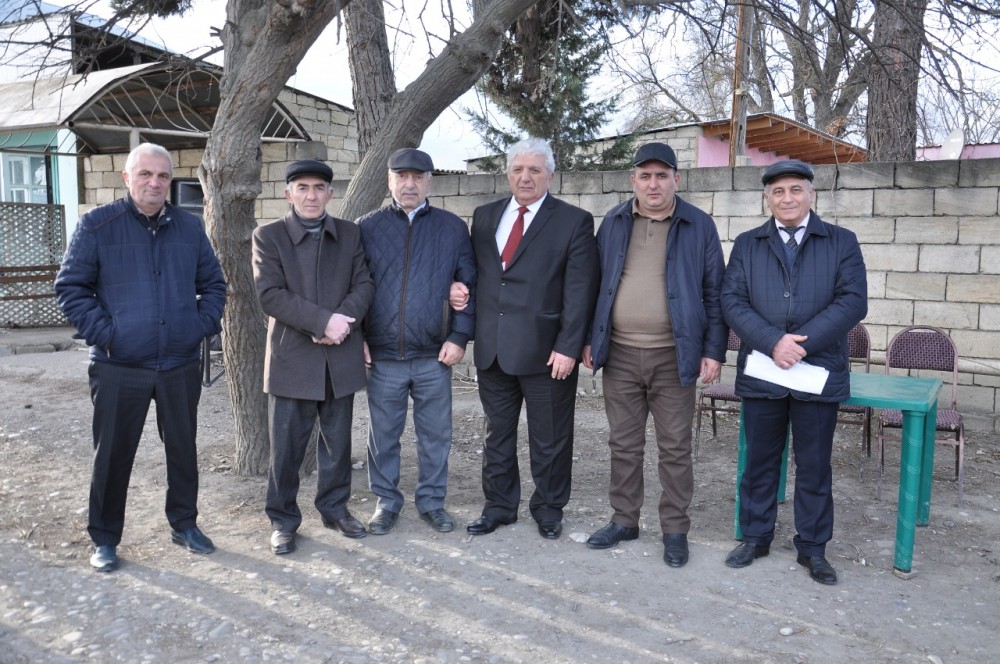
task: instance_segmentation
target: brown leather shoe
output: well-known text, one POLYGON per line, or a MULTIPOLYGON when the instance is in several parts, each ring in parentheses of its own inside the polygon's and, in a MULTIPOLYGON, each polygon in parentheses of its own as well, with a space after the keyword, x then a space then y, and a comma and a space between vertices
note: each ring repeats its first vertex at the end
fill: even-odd
POLYGON ((367 532, 364 525, 357 519, 349 513, 340 519, 335 519, 331 521, 324 520, 323 522, 325 527, 336 530, 348 538, 361 538, 366 536, 367 532))

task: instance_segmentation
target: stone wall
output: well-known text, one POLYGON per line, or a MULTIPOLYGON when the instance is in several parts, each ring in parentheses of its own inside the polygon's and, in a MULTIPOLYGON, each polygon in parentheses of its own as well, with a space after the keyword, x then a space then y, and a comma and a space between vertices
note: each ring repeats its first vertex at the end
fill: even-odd
MULTIPOLYGON (((849 228, 859 236, 868 270, 869 312, 864 322, 872 337, 874 371, 881 371, 887 342, 899 329, 912 324, 928 324, 946 329, 956 343, 962 361, 958 400, 970 430, 996 432, 1000 394, 1000 159, 982 160, 847 164, 816 167, 816 211, 827 221, 849 228)), ((713 215, 727 255, 737 234, 760 225, 765 218, 759 167, 682 169, 679 195, 713 215)), ((628 172, 557 173, 551 190, 555 195, 592 212, 598 223, 607 210, 631 196, 628 172)), ((504 175, 472 174, 434 177, 431 202, 469 220, 475 207, 509 194, 504 175)), ((335 182, 336 195, 343 195, 347 182, 335 182)))

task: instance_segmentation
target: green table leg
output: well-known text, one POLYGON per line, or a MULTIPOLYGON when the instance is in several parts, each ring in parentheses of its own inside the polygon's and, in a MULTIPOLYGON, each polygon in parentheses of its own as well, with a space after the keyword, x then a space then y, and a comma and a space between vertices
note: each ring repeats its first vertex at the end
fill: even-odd
POLYGON ((783 504, 786 499, 786 489, 788 462, 791 436, 790 431, 786 433, 786 442, 783 450, 777 499, 779 503, 783 504))
POLYGON ((937 417, 937 401, 927 413, 924 425, 923 444, 923 460, 921 468, 921 477, 920 492, 916 522, 916 526, 925 526, 929 525, 933 465, 934 461, 937 417))
POLYGON ((924 451, 925 424, 927 419, 924 413, 912 411, 902 411, 903 418, 900 473, 897 522, 894 559, 894 574, 903 578, 912 578, 912 557, 921 486, 924 451))
MULTIPOLYGON (((734 521, 734 539, 742 541, 743 537, 739 519, 740 509, 740 486, 747 459, 747 449, 744 425, 743 408, 741 404, 738 446, 738 460, 736 478, 734 521)), ((789 430, 786 434, 786 441, 783 452, 778 491, 778 503, 784 503, 786 499, 786 483, 789 451, 791 438, 789 430)))

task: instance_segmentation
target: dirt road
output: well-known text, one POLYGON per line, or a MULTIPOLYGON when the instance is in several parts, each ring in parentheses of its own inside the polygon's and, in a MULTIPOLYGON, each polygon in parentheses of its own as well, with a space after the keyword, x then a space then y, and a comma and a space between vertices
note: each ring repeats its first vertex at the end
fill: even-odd
MULTIPOLYGON (((969 440, 965 505, 957 509, 950 453, 938 452, 930 527, 918 529, 914 554, 915 579, 905 581, 891 575, 898 452, 890 460, 887 497, 875 502, 874 463, 862 467, 859 430, 852 426, 839 431, 835 453, 836 527, 827 553, 842 581, 832 588, 816 584, 794 560, 790 503, 780 509, 778 535, 770 556, 741 571, 723 566, 731 547, 736 435, 731 419, 716 440, 705 437, 697 460, 691 562, 680 570, 665 566, 655 510, 658 492, 647 449, 646 502, 640 538, 607 551, 589 551, 581 541, 607 521, 607 425, 599 397, 581 397, 578 406, 573 495, 561 540, 541 539, 523 505, 519 523, 473 539, 463 529, 481 510, 480 468, 483 421, 474 383, 456 380, 455 429, 448 507, 461 526, 449 535, 431 532, 408 503, 391 535, 350 540, 323 528, 311 504, 315 478, 306 479, 299 499, 306 516, 297 553, 279 559, 267 549, 268 523, 263 513, 264 479, 232 476, 232 423, 224 379, 204 393, 200 414, 201 526, 219 548, 214 555, 199 558, 172 544, 163 512, 165 470, 152 414, 132 478, 120 570, 108 576, 91 572, 85 525, 91 446, 85 350, 75 349, 0 359, 0 662, 842 662, 992 662, 1000 649, 1000 451, 995 440, 969 440)), ((364 469, 355 470, 351 510, 365 521, 374 507, 364 469)), ((354 431, 355 457, 363 460, 366 423, 365 396, 358 395, 354 431)), ((404 438, 404 493, 411 499, 415 476, 411 429, 404 438)))

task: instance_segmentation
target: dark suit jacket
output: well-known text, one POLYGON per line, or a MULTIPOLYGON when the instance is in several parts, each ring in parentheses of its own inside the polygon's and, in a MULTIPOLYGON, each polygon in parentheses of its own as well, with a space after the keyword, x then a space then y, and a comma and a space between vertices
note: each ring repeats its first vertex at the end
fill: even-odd
POLYGON ((592 315, 599 282, 599 267, 594 230, 594 219, 590 213, 555 198, 548 194, 531 222, 507 270, 502 269, 495 235, 503 213, 510 201, 509 197, 477 208, 473 214, 472 239, 477 262, 475 367, 486 369, 496 360, 503 371, 512 375, 540 374, 550 371, 546 364, 552 351, 580 359, 588 322, 592 315))

